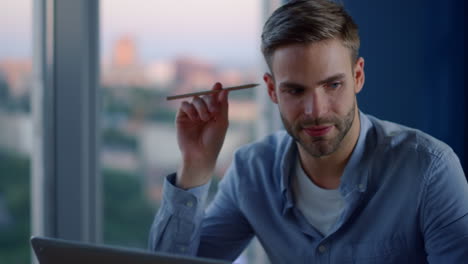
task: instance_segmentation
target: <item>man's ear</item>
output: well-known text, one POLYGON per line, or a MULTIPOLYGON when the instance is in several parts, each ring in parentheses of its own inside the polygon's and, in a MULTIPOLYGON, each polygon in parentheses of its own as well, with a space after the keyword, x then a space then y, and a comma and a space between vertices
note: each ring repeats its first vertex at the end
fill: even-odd
POLYGON ((278 99, 277 94, 275 88, 275 84, 274 79, 272 75, 268 73, 265 73, 263 77, 264 80, 267 87, 269 96, 272 102, 276 104, 278 104, 278 99))
POLYGON ((359 57, 354 66, 354 72, 355 90, 355 94, 359 93, 361 90, 363 86, 365 81, 364 64, 364 59, 361 57, 359 57))

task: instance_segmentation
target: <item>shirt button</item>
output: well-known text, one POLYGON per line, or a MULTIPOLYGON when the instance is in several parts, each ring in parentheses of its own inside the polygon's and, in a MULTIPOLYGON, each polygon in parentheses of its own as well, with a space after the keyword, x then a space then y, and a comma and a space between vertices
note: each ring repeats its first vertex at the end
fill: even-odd
POLYGON ((193 205, 194 205, 192 201, 187 201, 186 204, 187 207, 193 207, 193 205))
POLYGON ((365 188, 363 184, 359 184, 358 187, 360 191, 364 191, 365 188))
POLYGON ((318 249, 320 253, 324 253, 326 250, 327 249, 326 246, 322 245, 320 245, 318 249))
POLYGON ((186 251, 186 247, 182 246, 179 247, 180 252, 185 252, 186 251))

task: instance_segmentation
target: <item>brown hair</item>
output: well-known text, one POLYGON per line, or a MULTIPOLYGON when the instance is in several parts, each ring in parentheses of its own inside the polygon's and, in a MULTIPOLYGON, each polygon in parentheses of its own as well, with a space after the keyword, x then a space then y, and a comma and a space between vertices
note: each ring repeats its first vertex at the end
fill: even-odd
POLYGON ((301 0, 297 1, 291 1, 274 11, 263 27, 262 38, 262 52, 268 65, 271 70, 271 58, 274 52, 278 47, 290 44, 296 44, 301 43, 305 44, 314 43, 324 40, 333 39, 340 39, 345 46, 351 50, 351 58, 353 62, 357 60, 360 43, 358 28, 351 17, 344 9, 342 5, 326 0, 301 0))

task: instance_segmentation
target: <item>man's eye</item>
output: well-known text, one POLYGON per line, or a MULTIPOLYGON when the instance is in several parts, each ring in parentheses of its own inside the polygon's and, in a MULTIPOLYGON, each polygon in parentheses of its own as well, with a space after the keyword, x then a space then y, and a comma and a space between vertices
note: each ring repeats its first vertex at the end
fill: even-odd
POLYGON ((327 85, 327 86, 332 89, 336 89, 340 87, 341 87, 342 83, 340 82, 334 82, 327 85))
POLYGON ((291 88, 293 89, 288 89, 288 93, 292 95, 298 95, 302 93, 303 91, 303 89, 295 88, 291 88))

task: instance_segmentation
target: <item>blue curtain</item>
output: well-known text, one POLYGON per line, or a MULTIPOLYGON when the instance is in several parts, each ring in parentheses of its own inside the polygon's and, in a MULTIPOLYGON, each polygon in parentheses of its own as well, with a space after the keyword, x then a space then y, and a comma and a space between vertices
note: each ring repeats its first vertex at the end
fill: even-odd
POLYGON ((465 82, 465 62, 467 58, 465 51, 465 41, 466 7, 465 0, 451 0, 447 1, 433 0, 393 0, 389 1, 363 0, 340 0, 359 26, 361 41, 360 55, 365 58, 366 83, 358 98, 360 109, 379 118, 395 122, 419 129, 443 141, 452 147, 459 157, 466 175, 468 171, 468 93, 465 82))
POLYGON ((366 83, 358 99, 361 109, 372 115, 419 129, 445 142, 452 147, 459 157, 466 173, 468 169, 467 154, 468 144, 467 137, 468 93, 465 89, 464 65, 466 60, 465 47, 465 0, 438 1, 426 0, 414 0, 410 1, 400 0, 385 1, 365 0, 353 1, 349 0, 344 2, 346 8, 354 18, 360 29, 361 43, 361 54, 365 59, 366 83))

